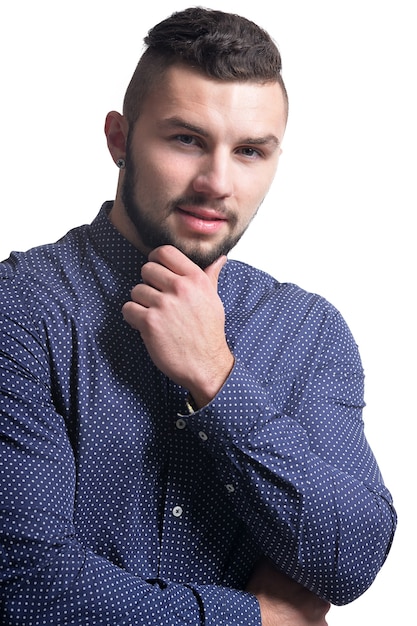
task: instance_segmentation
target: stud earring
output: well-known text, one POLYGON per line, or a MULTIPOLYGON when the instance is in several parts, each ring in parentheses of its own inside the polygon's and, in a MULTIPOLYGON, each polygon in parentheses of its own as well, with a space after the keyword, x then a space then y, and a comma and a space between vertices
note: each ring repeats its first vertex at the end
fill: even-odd
POLYGON ((117 158, 116 164, 119 169, 124 169, 126 164, 125 159, 121 158, 119 158, 118 160, 117 158))

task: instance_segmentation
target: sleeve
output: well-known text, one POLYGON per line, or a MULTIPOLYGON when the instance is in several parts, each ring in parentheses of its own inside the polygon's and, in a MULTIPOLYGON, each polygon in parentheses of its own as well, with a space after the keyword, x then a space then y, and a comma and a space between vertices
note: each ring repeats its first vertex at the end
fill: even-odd
POLYGON ((254 597, 241 591, 208 585, 182 585, 160 580, 142 580, 86 549, 77 541, 72 524, 76 483, 75 463, 64 420, 57 412, 51 400, 48 357, 36 333, 29 330, 31 324, 21 315, 13 320, 5 308, 0 317, 0 622, 9 626, 51 626, 70 624, 74 626, 91 626, 100 625, 159 626, 163 623, 180 625, 233 626, 260 624, 259 606, 254 597))
POLYGON ((346 604, 358 597, 369 587, 386 558, 394 535, 396 516, 390 493, 384 485, 377 463, 365 437, 362 418, 363 398, 363 373, 357 347, 342 317, 335 312, 322 332, 314 361, 307 375, 289 373, 288 395, 292 400, 284 411, 278 401, 280 381, 266 382, 253 362, 249 365, 237 356, 234 370, 213 402, 188 417, 188 424, 214 457, 219 479, 226 487, 238 516, 246 523, 264 554, 271 558, 282 571, 318 595, 335 604, 346 604))

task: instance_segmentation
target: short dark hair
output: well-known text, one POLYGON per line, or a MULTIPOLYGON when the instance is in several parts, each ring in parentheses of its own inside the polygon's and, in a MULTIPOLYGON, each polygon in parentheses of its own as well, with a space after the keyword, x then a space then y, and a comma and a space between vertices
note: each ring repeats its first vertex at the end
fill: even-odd
POLYGON ((278 48, 267 32, 250 20, 235 14, 198 7, 193 7, 173 14, 149 30, 148 34, 144 41, 147 47, 139 61, 126 92, 123 105, 123 112, 130 125, 134 124, 140 113, 142 105, 151 88, 161 79, 168 68, 175 64, 182 64, 198 70, 210 78, 228 81, 278 82, 282 88, 285 100, 288 106, 288 97, 281 74, 281 58, 278 48))

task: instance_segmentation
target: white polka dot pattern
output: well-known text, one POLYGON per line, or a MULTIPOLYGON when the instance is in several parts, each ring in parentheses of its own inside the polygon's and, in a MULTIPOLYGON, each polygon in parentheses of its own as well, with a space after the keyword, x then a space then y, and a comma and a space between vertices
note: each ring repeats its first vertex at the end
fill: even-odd
POLYGON ((8 625, 174 625, 239 626, 261 624, 257 600, 242 591, 256 559, 264 552, 297 581, 334 603, 343 604, 362 594, 374 579, 387 554, 395 527, 395 511, 362 428, 363 374, 356 346, 340 314, 326 300, 237 262, 228 262, 220 276, 219 291, 225 306, 227 338, 237 360, 233 371, 214 401, 192 415, 187 412, 187 391, 170 382, 152 363, 138 333, 125 324, 120 311, 138 277, 144 258, 114 230, 106 216, 110 205, 106 204, 92 225, 73 230, 55 244, 14 255, 0 266, 0 378, 1 476, 0 526, 2 553, 1 622, 8 625))

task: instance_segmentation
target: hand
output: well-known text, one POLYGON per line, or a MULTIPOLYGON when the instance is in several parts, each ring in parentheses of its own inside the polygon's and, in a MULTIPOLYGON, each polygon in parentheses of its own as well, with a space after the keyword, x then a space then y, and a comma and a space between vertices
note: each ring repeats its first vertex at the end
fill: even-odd
POLYGON ((276 569, 268 559, 264 558, 257 565, 245 590, 256 596, 260 606, 262 626, 328 626, 325 617, 330 608, 330 604, 317 596, 276 569))
POLYGON ((136 285, 131 292, 132 301, 126 303, 122 310, 125 320, 134 328, 138 330, 155 365, 167 376, 190 392, 197 407, 203 406, 212 400, 223 384, 233 367, 234 359, 227 345, 224 328, 225 316, 223 305, 217 293, 218 277, 227 257, 221 257, 203 271, 174 246, 162 246, 152 251, 142 269, 143 283, 136 285))

